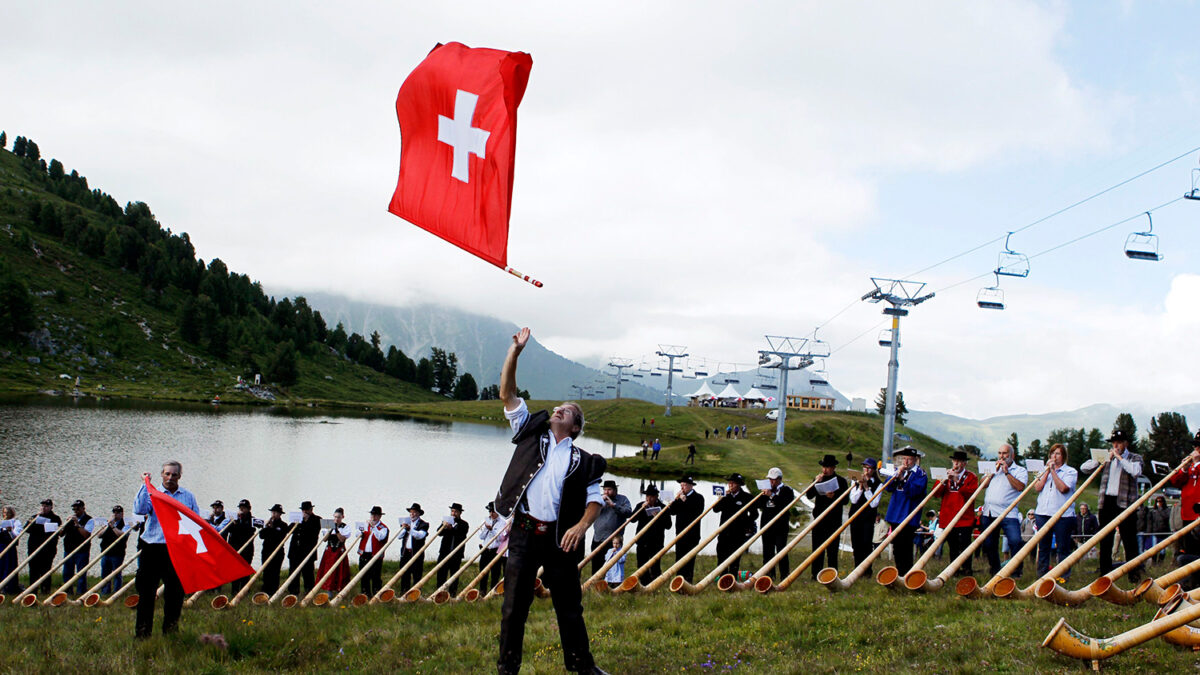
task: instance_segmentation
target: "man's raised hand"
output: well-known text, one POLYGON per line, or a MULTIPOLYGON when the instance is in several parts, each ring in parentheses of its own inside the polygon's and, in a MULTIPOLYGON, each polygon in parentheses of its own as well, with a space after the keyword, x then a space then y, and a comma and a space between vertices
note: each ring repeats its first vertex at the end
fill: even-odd
POLYGON ((519 351, 524 349, 531 335, 531 331, 528 327, 524 327, 519 330, 517 334, 513 336, 513 346, 519 351))

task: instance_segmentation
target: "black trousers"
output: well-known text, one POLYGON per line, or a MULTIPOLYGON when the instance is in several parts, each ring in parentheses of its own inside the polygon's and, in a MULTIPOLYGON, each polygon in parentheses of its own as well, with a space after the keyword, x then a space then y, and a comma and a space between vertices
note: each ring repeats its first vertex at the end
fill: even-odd
MULTIPOLYGON (((28 566, 30 577, 30 582, 35 581, 51 570, 56 554, 56 549, 55 545, 47 545, 47 547, 30 560, 28 566)), ((40 584, 36 592, 43 594, 48 594, 52 592, 52 580, 48 578, 40 584)))
POLYGON ((263 560, 262 585, 261 590, 269 595, 274 594, 278 589, 280 585, 280 577, 283 559, 282 554, 272 559, 269 563, 263 560))
MULTIPOLYGON (((841 541, 836 541, 831 543, 822 551, 816 555, 810 569, 814 581, 819 572, 826 567, 838 570, 838 548, 841 541)), ((828 523, 828 518, 812 529, 812 542, 814 550, 826 542, 841 525, 840 521, 835 523, 828 523)))
MULTIPOLYGON (((639 540, 635 546, 636 556, 638 566, 640 567, 648 561, 656 556, 662 548, 663 541, 657 541, 646 543, 639 540)), ((661 566, 661 560, 656 560, 639 578, 639 582, 643 585, 647 585, 663 573, 661 566)))
POLYGON ((168 554, 166 544, 143 544, 136 579, 136 587, 139 597, 136 613, 135 637, 150 637, 152 630, 157 591, 160 584, 164 584, 164 616, 162 628, 164 634, 176 632, 184 598, 184 591, 168 554))
MULTIPOLYGON (((732 555, 749 537, 741 533, 732 533, 727 531, 718 536, 717 545, 717 560, 718 564, 722 563, 732 555)), ((725 569, 725 573, 732 574, 736 577, 740 574, 740 565, 742 556, 738 554, 725 569)))
MULTIPOLYGON (((763 552, 764 565, 785 547, 788 541, 788 532, 784 531, 777 533, 768 533, 761 537, 763 552)), ((768 576, 776 580, 781 580, 790 574, 790 556, 786 555, 780 559, 779 563, 768 572, 768 576)))
MULTIPOLYGON (((951 561, 957 559, 970 544, 973 530, 973 526, 953 527, 947 538, 950 556, 951 561)), ((955 574, 955 576, 969 576, 973 575, 973 570, 971 557, 970 556, 955 574)))
MULTIPOLYGON (((483 596, 499 582, 503 574, 504 560, 496 563, 484 578, 483 577, 477 586, 483 596)), ((484 549, 479 559, 480 571, 486 568, 497 555, 496 549, 484 549)))
POLYGON ((897 533, 891 543, 895 565, 901 578, 910 571, 914 561, 914 538, 916 527, 910 523, 899 530, 893 530, 897 533))
MULTIPOLYGON (((370 567, 370 568, 363 576, 360 582, 360 592, 371 598, 381 590, 382 586, 382 561, 379 561, 370 567)), ((360 553, 358 558, 360 571, 375 558, 376 553, 360 553)))
POLYGON ((875 514, 868 511, 861 514, 851 522, 849 529, 851 534, 852 547, 855 566, 863 562, 874 549, 873 535, 874 535, 875 514))
MULTIPOLYGON (((407 569, 401 577, 399 584, 398 592, 406 592, 414 587, 420 580, 424 573, 424 562, 422 560, 416 562, 407 569)), ((408 564, 415 554, 415 550, 411 549, 402 552, 400 563, 402 567, 408 564)))
MULTIPOLYGON (((1125 553, 1125 560, 1130 561, 1138 555, 1137 526, 1136 517, 1132 515, 1123 520, 1116 528, 1119 532, 1125 553)), ((1114 534, 1110 533, 1098 541, 1100 573, 1105 574, 1114 570, 1112 552, 1114 541, 1114 534)), ((1109 497, 1101 508, 1098 515, 1100 528, 1104 527, 1118 516, 1124 509, 1117 506, 1115 497, 1109 497)))
MULTIPOLYGON (((236 595, 246 584, 250 577, 249 575, 242 578, 231 582, 231 596, 236 595)), ((252 546, 248 546, 246 550, 242 551, 240 555, 245 560, 247 564, 252 564, 254 551, 252 546)))
MULTIPOLYGON (((675 548, 676 556, 676 560, 680 559, 697 546, 700 541, 700 537, 698 533, 694 536, 690 532, 688 536, 677 541, 675 548)), ((694 575, 695 559, 694 557, 679 568, 678 575, 681 576, 690 583, 694 583, 694 575)), ((698 532, 699 525, 692 530, 698 532)))
MULTIPOLYGON (((446 561, 436 574, 437 584, 436 588, 439 588, 460 569, 463 560, 462 556, 456 556, 446 561)), ((460 579, 455 579, 450 585, 448 589, 452 597, 457 594, 460 579)))
POLYGON ((295 559, 289 558, 289 568, 293 573, 300 565, 301 572, 299 577, 293 579, 289 585, 289 593, 298 596, 301 594, 301 579, 303 582, 304 591, 311 591, 315 584, 315 560, 311 556, 306 563, 301 564, 300 559, 295 559))
POLYGON ((550 590, 558 625, 566 670, 573 672, 587 672, 595 666, 589 646, 589 640, 583 616, 580 581, 577 565, 581 558, 578 554, 563 552, 557 544, 553 525, 548 534, 536 535, 516 526, 510 534, 502 610, 498 670, 502 675, 519 673, 522 661, 525 625, 534 596, 533 590, 539 567, 543 568, 542 581, 550 590))

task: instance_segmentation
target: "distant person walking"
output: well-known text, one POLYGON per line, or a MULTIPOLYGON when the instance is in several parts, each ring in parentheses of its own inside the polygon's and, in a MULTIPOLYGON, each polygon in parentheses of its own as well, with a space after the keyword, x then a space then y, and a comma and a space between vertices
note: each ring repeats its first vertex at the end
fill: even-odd
POLYGON ((695 464, 696 448, 695 443, 689 443, 688 448, 688 454, 685 460, 685 464, 695 464))
POLYGON ((656 438, 652 446, 652 454, 651 459, 656 461, 658 458, 662 447, 660 441, 656 438))

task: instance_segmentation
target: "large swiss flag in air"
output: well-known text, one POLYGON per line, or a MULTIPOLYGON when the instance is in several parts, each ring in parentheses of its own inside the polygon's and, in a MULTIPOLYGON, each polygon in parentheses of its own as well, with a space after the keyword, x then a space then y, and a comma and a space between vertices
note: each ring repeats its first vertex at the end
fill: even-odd
POLYGON ((507 239, 513 181, 517 108, 525 91, 533 61, 527 53, 470 47, 455 42, 437 45, 402 84, 395 103, 401 134, 400 176, 388 211, 498 266, 507 266, 507 239))
POLYGON ((221 536, 214 527, 188 508, 170 496, 156 489, 146 476, 145 485, 166 541, 168 553, 184 591, 189 594, 208 589, 254 574, 254 570, 221 536))

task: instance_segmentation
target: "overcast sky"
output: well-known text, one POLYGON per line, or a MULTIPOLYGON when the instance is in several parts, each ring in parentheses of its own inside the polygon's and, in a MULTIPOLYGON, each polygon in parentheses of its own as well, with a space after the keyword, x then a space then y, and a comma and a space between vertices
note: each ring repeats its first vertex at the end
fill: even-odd
POLYGON ((0 129, 27 136, 120 201, 147 201, 165 227, 189 233, 201 258, 218 257, 273 289, 313 289, 391 305, 433 301, 529 325, 548 348, 580 361, 651 354, 661 342, 681 345, 709 363, 752 363, 768 335, 818 335, 837 351, 827 362, 828 380, 848 395, 872 398, 886 380, 887 354, 877 343, 881 306, 853 302, 871 288, 870 277, 914 277, 940 293, 903 322, 900 384, 910 407, 978 417, 1068 409, 1099 402, 1172 406, 1200 400, 1200 202, 1177 200, 1190 187, 1197 153, 1013 237, 1012 248, 1032 254, 1177 199, 1153 214, 1164 261, 1132 262, 1121 253, 1127 233, 1145 226, 1146 216, 1034 259, 1028 279, 1003 279, 1008 310, 977 309, 976 294, 991 278, 959 283, 994 269, 1002 241, 926 270, 1200 145, 1200 4, 1105 2, 687 2, 646 3, 479 2, 25 3, 7 5, 0 51, 0 129), (546 283, 539 290, 388 214, 401 146, 393 102, 401 82, 438 41, 529 52, 535 65, 520 109, 509 263, 546 283))

